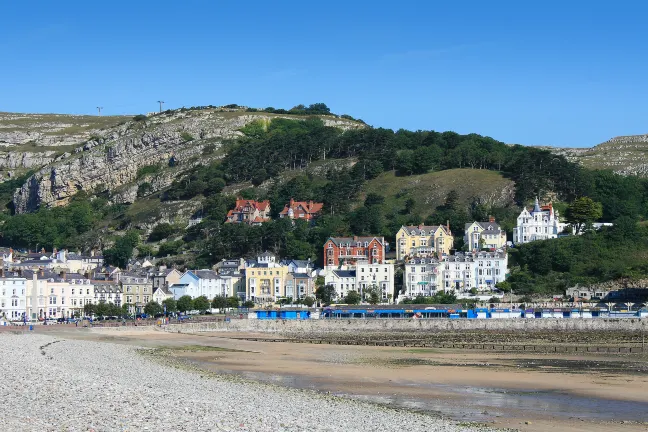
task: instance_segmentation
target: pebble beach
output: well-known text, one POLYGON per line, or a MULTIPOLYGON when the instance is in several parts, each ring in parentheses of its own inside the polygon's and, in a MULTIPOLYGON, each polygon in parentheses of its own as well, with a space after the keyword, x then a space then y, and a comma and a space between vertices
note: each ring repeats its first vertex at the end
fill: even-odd
POLYGON ((153 431, 158 430, 191 431, 384 431, 398 430, 457 431, 490 430, 481 426, 463 425, 435 417, 327 395, 309 391, 292 389, 216 376, 156 358, 153 352, 119 344, 78 340, 69 340, 37 334, 0 334, 0 364, 3 372, 0 381, 0 423, 6 431, 153 431))

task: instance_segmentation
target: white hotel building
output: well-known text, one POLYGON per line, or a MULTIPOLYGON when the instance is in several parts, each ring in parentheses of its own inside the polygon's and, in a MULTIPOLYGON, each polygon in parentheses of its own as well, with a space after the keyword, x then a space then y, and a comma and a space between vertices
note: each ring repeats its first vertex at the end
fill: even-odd
POLYGON ((478 291, 486 291, 495 289, 495 284, 506 279, 507 273, 508 257, 504 251, 490 252, 482 251, 478 252, 459 253, 449 256, 444 256, 441 261, 431 258, 416 258, 405 263, 403 296, 412 298, 418 296, 431 296, 440 291, 466 292, 475 287, 478 291))

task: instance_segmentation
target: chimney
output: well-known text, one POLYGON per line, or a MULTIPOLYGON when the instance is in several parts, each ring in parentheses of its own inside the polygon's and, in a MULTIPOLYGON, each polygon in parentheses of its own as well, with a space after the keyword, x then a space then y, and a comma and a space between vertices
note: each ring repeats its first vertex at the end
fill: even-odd
POLYGON ((355 236, 353 238, 354 242, 357 242, 358 238, 359 237, 355 236))
POLYGON ((60 278, 64 280, 65 280, 66 276, 66 271, 64 270, 63 269, 60 273, 60 278))
POLYGON ((85 272, 84 276, 85 278, 86 279, 90 279, 90 274, 89 272, 85 272))
POLYGON ((45 269, 41 268, 39 270, 39 275, 42 277, 44 277, 44 270, 45 269))
POLYGON ((290 201, 290 203, 289 204, 291 208, 294 204, 294 200, 291 196, 290 201))
POLYGON ((46 253, 44 246, 41 250, 41 253, 44 254, 45 254, 45 251, 46 253))
POLYGON ((95 251, 93 248, 90 252, 90 256, 93 257, 95 256, 95 251))
POLYGON ((4 272, 4 268, 0 268, 0 277, 4 277, 5 276, 4 272))
POLYGON ((447 225, 447 230, 449 234, 451 233, 450 229, 449 220, 447 220, 447 224, 446 227, 447 225))
POLYGON ((18 276, 22 277, 22 274, 23 272, 21 268, 17 269, 17 272, 18 276))
POLYGON ((495 218, 493 216, 489 216, 489 221, 490 223, 494 223, 495 222, 495 218))

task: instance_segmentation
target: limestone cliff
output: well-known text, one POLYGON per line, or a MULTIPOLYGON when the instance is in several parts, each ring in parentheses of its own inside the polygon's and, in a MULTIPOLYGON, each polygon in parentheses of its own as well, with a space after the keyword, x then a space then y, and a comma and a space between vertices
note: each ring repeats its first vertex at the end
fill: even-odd
MULTIPOLYGON (((23 213, 35 210, 39 207, 65 205, 73 195, 80 191, 98 192, 119 190, 115 202, 131 202, 136 198, 137 182, 146 181, 157 189, 168 186, 182 170, 172 168, 176 165, 184 169, 223 155, 219 151, 224 143, 241 135, 240 129, 246 124, 257 119, 268 119, 279 116, 265 113, 227 112, 216 109, 182 110, 151 116, 139 121, 132 120, 109 128, 90 138, 77 148, 58 156, 57 160, 46 165, 28 179, 24 185, 13 195, 16 212, 23 213), (140 168, 154 165, 163 171, 158 175, 144 179, 137 178, 140 168), (210 156, 202 154, 208 145, 210 156)), ((363 127, 358 123, 326 115, 323 119, 326 125, 344 128, 363 127)))
POLYGON ((642 135, 620 136, 611 139, 592 148, 574 148, 540 147, 564 156, 569 160, 580 163, 586 167, 594 169, 602 169, 611 170, 622 175, 634 175, 644 177, 648 176, 648 134, 642 135))

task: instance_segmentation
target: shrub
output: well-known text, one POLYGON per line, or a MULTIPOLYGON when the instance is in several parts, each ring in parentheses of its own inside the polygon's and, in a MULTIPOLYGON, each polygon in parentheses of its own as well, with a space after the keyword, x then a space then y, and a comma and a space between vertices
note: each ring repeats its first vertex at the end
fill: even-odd
POLYGON ((167 238, 171 235, 176 232, 175 228, 171 224, 167 223, 161 223, 156 225, 153 229, 149 235, 148 240, 151 241, 159 241, 167 238))
POLYGON ((148 116, 140 114, 133 117, 133 121, 137 122, 146 121, 147 117, 148 116))
POLYGON ((209 155, 214 153, 216 149, 216 146, 213 144, 209 144, 205 146, 202 151, 202 155, 209 155))
POLYGON ((162 244, 159 249, 157 255, 159 257, 164 257, 170 255, 177 255, 180 250, 184 244, 182 240, 176 241, 168 241, 162 244))
POLYGON ((186 142, 194 140, 194 138, 190 133, 186 132, 183 132, 180 134, 182 139, 186 142))
POLYGON ((146 165, 148 166, 143 166, 138 169, 137 174, 137 179, 139 179, 147 175, 155 174, 159 172, 161 168, 159 165, 146 165))
POLYGON ((150 194, 152 190, 152 185, 148 182, 144 182, 138 186, 137 195, 138 197, 142 197, 146 196, 150 194))

